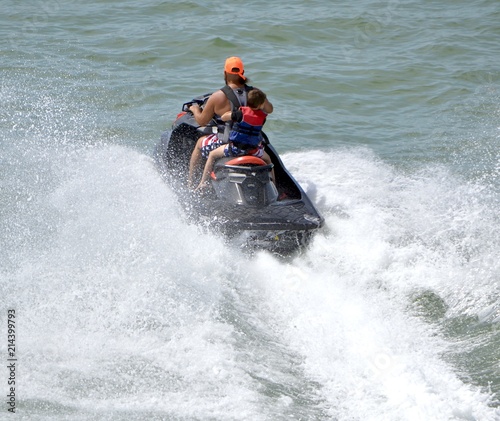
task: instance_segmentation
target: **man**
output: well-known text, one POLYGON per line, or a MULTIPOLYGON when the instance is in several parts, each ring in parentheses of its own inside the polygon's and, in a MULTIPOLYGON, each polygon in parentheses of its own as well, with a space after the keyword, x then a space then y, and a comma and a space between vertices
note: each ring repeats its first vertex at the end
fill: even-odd
MULTIPOLYGON (((246 83, 247 79, 244 75, 244 67, 240 57, 231 57, 226 60, 224 68, 224 78, 227 88, 225 87, 213 93, 210 97, 202 110, 197 104, 193 104, 189 109, 192 113, 197 123, 201 126, 207 125, 215 115, 220 117, 227 112, 233 110, 232 103, 228 96, 236 96, 240 106, 246 106, 247 91, 250 89, 246 83)), ((223 143, 218 134, 213 134, 201 137, 197 142, 190 159, 188 186, 194 188, 194 175, 197 168, 200 164, 203 157, 208 158, 210 151, 215 149, 223 143)), ((266 97, 262 110, 267 114, 273 113, 273 106, 266 97)))

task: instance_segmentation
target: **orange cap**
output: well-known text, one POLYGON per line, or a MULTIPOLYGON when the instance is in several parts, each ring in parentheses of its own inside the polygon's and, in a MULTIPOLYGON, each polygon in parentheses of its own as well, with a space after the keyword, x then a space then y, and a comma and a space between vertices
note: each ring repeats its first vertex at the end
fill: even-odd
POLYGON ((227 59, 226 60, 224 69, 226 73, 239 75, 243 80, 246 80, 246 77, 244 75, 244 67, 243 63, 239 57, 231 57, 227 59))

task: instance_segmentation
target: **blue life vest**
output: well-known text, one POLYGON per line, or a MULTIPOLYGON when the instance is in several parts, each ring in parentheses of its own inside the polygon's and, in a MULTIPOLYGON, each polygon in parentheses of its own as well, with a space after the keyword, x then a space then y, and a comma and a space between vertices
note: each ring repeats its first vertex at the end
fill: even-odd
POLYGON ((239 111, 242 115, 241 121, 235 122, 230 133, 229 141, 240 147, 240 145, 246 147, 257 147, 261 141, 261 130, 266 120, 267 114, 260 109, 256 110, 246 106, 244 107, 240 107, 239 111))

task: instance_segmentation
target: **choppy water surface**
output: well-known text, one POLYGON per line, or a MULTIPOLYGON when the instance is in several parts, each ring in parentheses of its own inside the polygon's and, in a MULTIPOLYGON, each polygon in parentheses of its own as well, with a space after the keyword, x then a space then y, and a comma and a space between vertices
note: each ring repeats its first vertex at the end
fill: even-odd
MULTIPOLYGON (((423 420, 500 420, 500 269, 499 265, 500 7, 496 1, 385 2, 365 0, 361 2, 292 1, 284 5, 265 2, 71 1, 3 1, 0 22, 1 71, 0 92, 0 319, 5 333, 7 309, 17 310, 17 416, 24 420, 423 420), (266 131, 291 171, 312 197, 327 222, 305 253, 283 260, 263 252, 251 257, 231 249, 221 238, 204 233, 186 222, 173 194, 162 181, 150 158, 160 132, 169 126, 184 101, 222 86, 222 63, 230 55, 242 56, 251 82, 266 92, 276 108, 266 124, 266 131)), ((7 394, 7 364, 1 364, 2 392, 7 394)), ((3 339, 0 348, 6 362, 7 341, 3 339)))

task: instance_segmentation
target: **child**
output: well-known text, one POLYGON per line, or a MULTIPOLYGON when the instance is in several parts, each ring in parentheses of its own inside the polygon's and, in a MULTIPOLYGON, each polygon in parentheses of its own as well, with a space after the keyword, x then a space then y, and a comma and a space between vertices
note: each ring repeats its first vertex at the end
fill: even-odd
MULTIPOLYGON (((261 139, 261 131, 266 119, 267 115, 262 109, 266 101, 266 97, 265 93, 255 88, 248 92, 247 105, 233 112, 229 111, 223 114, 220 118, 224 121, 232 120, 234 124, 229 137, 229 143, 220 146, 210 152, 204 169, 202 178, 199 185, 196 190, 202 189, 209 178, 216 160, 223 157, 248 155, 252 155, 263 159, 267 164, 271 164, 271 160, 268 154, 264 150, 261 139)), ((274 179, 274 173, 272 178, 274 179)))

